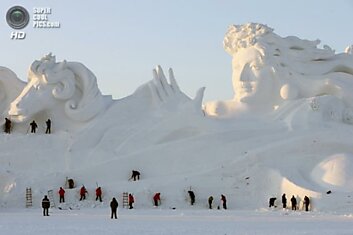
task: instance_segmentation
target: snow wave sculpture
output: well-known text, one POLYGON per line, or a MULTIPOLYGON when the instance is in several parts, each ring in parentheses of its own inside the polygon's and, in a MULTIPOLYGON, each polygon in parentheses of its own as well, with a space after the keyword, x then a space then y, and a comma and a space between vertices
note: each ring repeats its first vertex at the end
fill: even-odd
POLYGON ((319 40, 312 41, 300 39, 294 36, 290 36, 283 38, 274 33, 272 28, 262 24, 249 23, 244 25, 234 25, 230 26, 224 38, 223 44, 225 51, 233 57, 232 64, 232 81, 235 94, 233 100, 214 102, 206 105, 207 113, 220 116, 233 114, 241 107, 248 111, 261 112, 273 112, 275 109, 288 101, 325 95, 330 95, 338 98, 344 103, 345 107, 351 109, 353 105, 353 93, 349 91, 353 90, 353 56, 347 48, 346 53, 337 54, 325 44, 323 49, 318 48, 319 40))
POLYGON ((90 120, 107 108, 107 101, 98 88, 95 75, 86 67, 82 64, 77 62, 68 62, 64 61, 59 63, 56 62, 56 58, 51 53, 38 60, 33 62, 29 69, 28 76, 28 82, 18 97, 11 103, 9 113, 12 121, 19 122, 23 122, 45 110, 47 117, 66 118, 72 121, 85 122, 90 120))
POLYGON ((4 67, 0 67, 0 112, 3 122, 3 118, 7 116, 8 109, 10 104, 20 93, 26 84, 19 79, 18 79, 17 75, 9 69, 4 67))

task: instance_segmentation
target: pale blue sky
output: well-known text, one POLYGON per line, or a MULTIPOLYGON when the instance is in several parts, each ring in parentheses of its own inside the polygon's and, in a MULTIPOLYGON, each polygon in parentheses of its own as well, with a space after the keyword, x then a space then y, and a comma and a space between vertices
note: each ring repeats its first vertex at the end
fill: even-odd
POLYGON ((269 0, 264 1, 258 0, 176 0, 172 1, 152 0, 119 0, 81 1, 65 0, 55 1, 41 0, 23 1, 1 0, 0 12, 3 16, 0 22, 0 43, 1 47, 0 64, 13 70, 22 80, 26 80, 27 69, 31 62, 49 52, 53 52, 58 60, 81 61, 97 75, 99 87, 104 94, 111 94, 117 99, 131 94, 138 86, 152 78, 152 69, 159 63, 166 71, 168 67, 172 67, 181 89, 192 98, 199 87, 206 86, 205 100, 221 100, 233 98, 231 79, 231 58, 222 48, 223 37, 229 25, 256 22, 266 24, 274 29, 276 33, 283 37, 292 35, 311 40, 320 39, 322 43, 330 46, 338 52, 343 52, 346 46, 353 44, 353 0, 299 0, 295 1, 269 0), (8 9, 15 5, 21 5, 28 9, 32 16, 32 7, 51 7, 53 12, 48 18, 52 21, 61 21, 61 29, 32 29, 32 21, 23 31, 27 33, 27 38, 22 41, 14 41, 10 39, 11 28, 6 23, 5 16, 8 9))

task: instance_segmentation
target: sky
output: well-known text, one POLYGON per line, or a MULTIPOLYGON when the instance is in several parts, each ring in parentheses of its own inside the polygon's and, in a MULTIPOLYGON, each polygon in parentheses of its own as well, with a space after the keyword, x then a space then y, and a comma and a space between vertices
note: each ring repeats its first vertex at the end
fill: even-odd
POLYGON ((321 39, 321 47, 326 43, 339 54, 349 45, 353 44, 353 0, 299 0, 295 1, 269 0, 264 1, 258 0, 144 0, 104 0, 96 1, 90 0, 82 1, 62 0, 58 1, 36 0, 29 1, 21 0, 1 0, 0 12, 3 16, 0 22, 0 65, 12 69, 22 81, 27 79, 27 69, 33 61, 50 52, 56 55, 57 60, 79 61, 87 66, 97 77, 99 87, 103 94, 110 95, 117 99, 130 95, 142 84, 152 79, 152 69, 157 65, 161 65, 166 73, 169 67, 173 68, 177 80, 181 89, 190 97, 194 97, 198 88, 206 86, 204 101, 232 99, 234 93, 231 80, 231 57, 223 50, 222 41, 229 25, 253 22, 265 24, 274 29, 274 32, 282 37, 291 36, 312 40, 321 39), (14 5, 24 6, 33 18, 33 7, 50 7, 52 12, 48 17, 50 21, 59 21, 62 27, 54 29, 34 29, 32 19, 27 27, 21 31, 26 33, 25 40, 10 40, 12 30, 6 23, 6 12, 14 5))

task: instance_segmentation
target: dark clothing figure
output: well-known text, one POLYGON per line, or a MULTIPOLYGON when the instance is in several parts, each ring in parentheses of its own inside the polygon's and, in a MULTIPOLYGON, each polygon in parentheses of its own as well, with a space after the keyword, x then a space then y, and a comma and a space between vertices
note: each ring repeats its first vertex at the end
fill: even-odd
POLYGON ((7 132, 9 134, 11 131, 11 121, 7 118, 5 118, 4 130, 6 134, 7 132))
POLYGON ((310 201, 308 197, 306 195, 304 198, 305 211, 309 211, 309 207, 310 201))
POLYGON ((48 213, 50 206, 50 202, 48 198, 47 199, 47 195, 45 195, 42 201, 43 215, 44 216, 49 216, 49 213, 48 213))
POLYGON ((297 206, 297 201, 295 197, 294 198, 294 194, 291 199, 292 210, 296 210, 297 206))
POLYGON ((30 123, 31 129, 31 133, 36 133, 36 130, 38 126, 37 125, 35 121, 34 120, 30 123))
POLYGON ((63 202, 64 204, 65 200, 64 195, 65 195, 65 191, 61 186, 59 190, 60 191, 58 191, 60 199, 59 201, 60 203, 63 202))
POLYGON ((85 187, 83 185, 80 190, 80 201, 83 200, 87 199, 86 198, 86 195, 87 191, 85 187))
POLYGON ((282 196, 282 200, 283 208, 286 208, 287 201, 285 192, 282 196))
POLYGON ((156 193, 153 198, 154 202, 154 205, 157 206, 160 204, 160 193, 156 193))
POLYGON ((114 197, 111 202, 110 204, 111 210, 111 219, 113 219, 113 216, 116 220, 117 218, 117 213, 118 203, 115 197, 114 197))
POLYGON ((213 197, 214 196, 210 196, 208 199, 209 210, 210 209, 212 209, 213 197))
POLYGON ((44 133, 49 134, 51 133, 51 121, 49 118, 46 122, 46 127, 47 125, 46 132, 44 133))
POLYGON ((188 193, 190 197, 191 203, 192 206, 195 202, 195 195, 193 191, 189 190, 188 193))
POLYGON ((274 203, 275 203, 276 198, 274 197, 273 197, 269 199, 269 207, 273 207, 271 206, 275 207, 274 203))
POLYGON ((133 179, 133 181, 139 180, 140 178, 140 172, 135 170, 132 170, 132 175, 130 179, 130 180, 133 179))
POLYGON ((74 187, 74 180, 72 179, 68 179, 68 181, 69 189, 75 188, 74 187))
POLYGON ((132 194, 130 194, 129 193, 128 198, 129 209, 133 209, 134 198, 132 194))
POLYGON ((101 187, 98 187, 96 190, 96 201, 99 199, 100 202, 102 202, 102 197, 101 199, 102 193, 101 187))
POLYGON ((225 195, 224 196, 222 193, 221 198, 223 209, 227 209, 226 200, 227 202, 225 195))

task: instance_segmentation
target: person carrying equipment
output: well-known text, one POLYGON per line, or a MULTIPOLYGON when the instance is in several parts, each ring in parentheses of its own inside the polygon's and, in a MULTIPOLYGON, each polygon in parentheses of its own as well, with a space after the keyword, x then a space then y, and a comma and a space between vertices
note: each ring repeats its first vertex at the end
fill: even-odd
POLYGON ((100 202, 102 202, 102 197, 101 199, 102 193, 101 187, 98 187, 96 190, 96 201, 99 199, 100 202))

